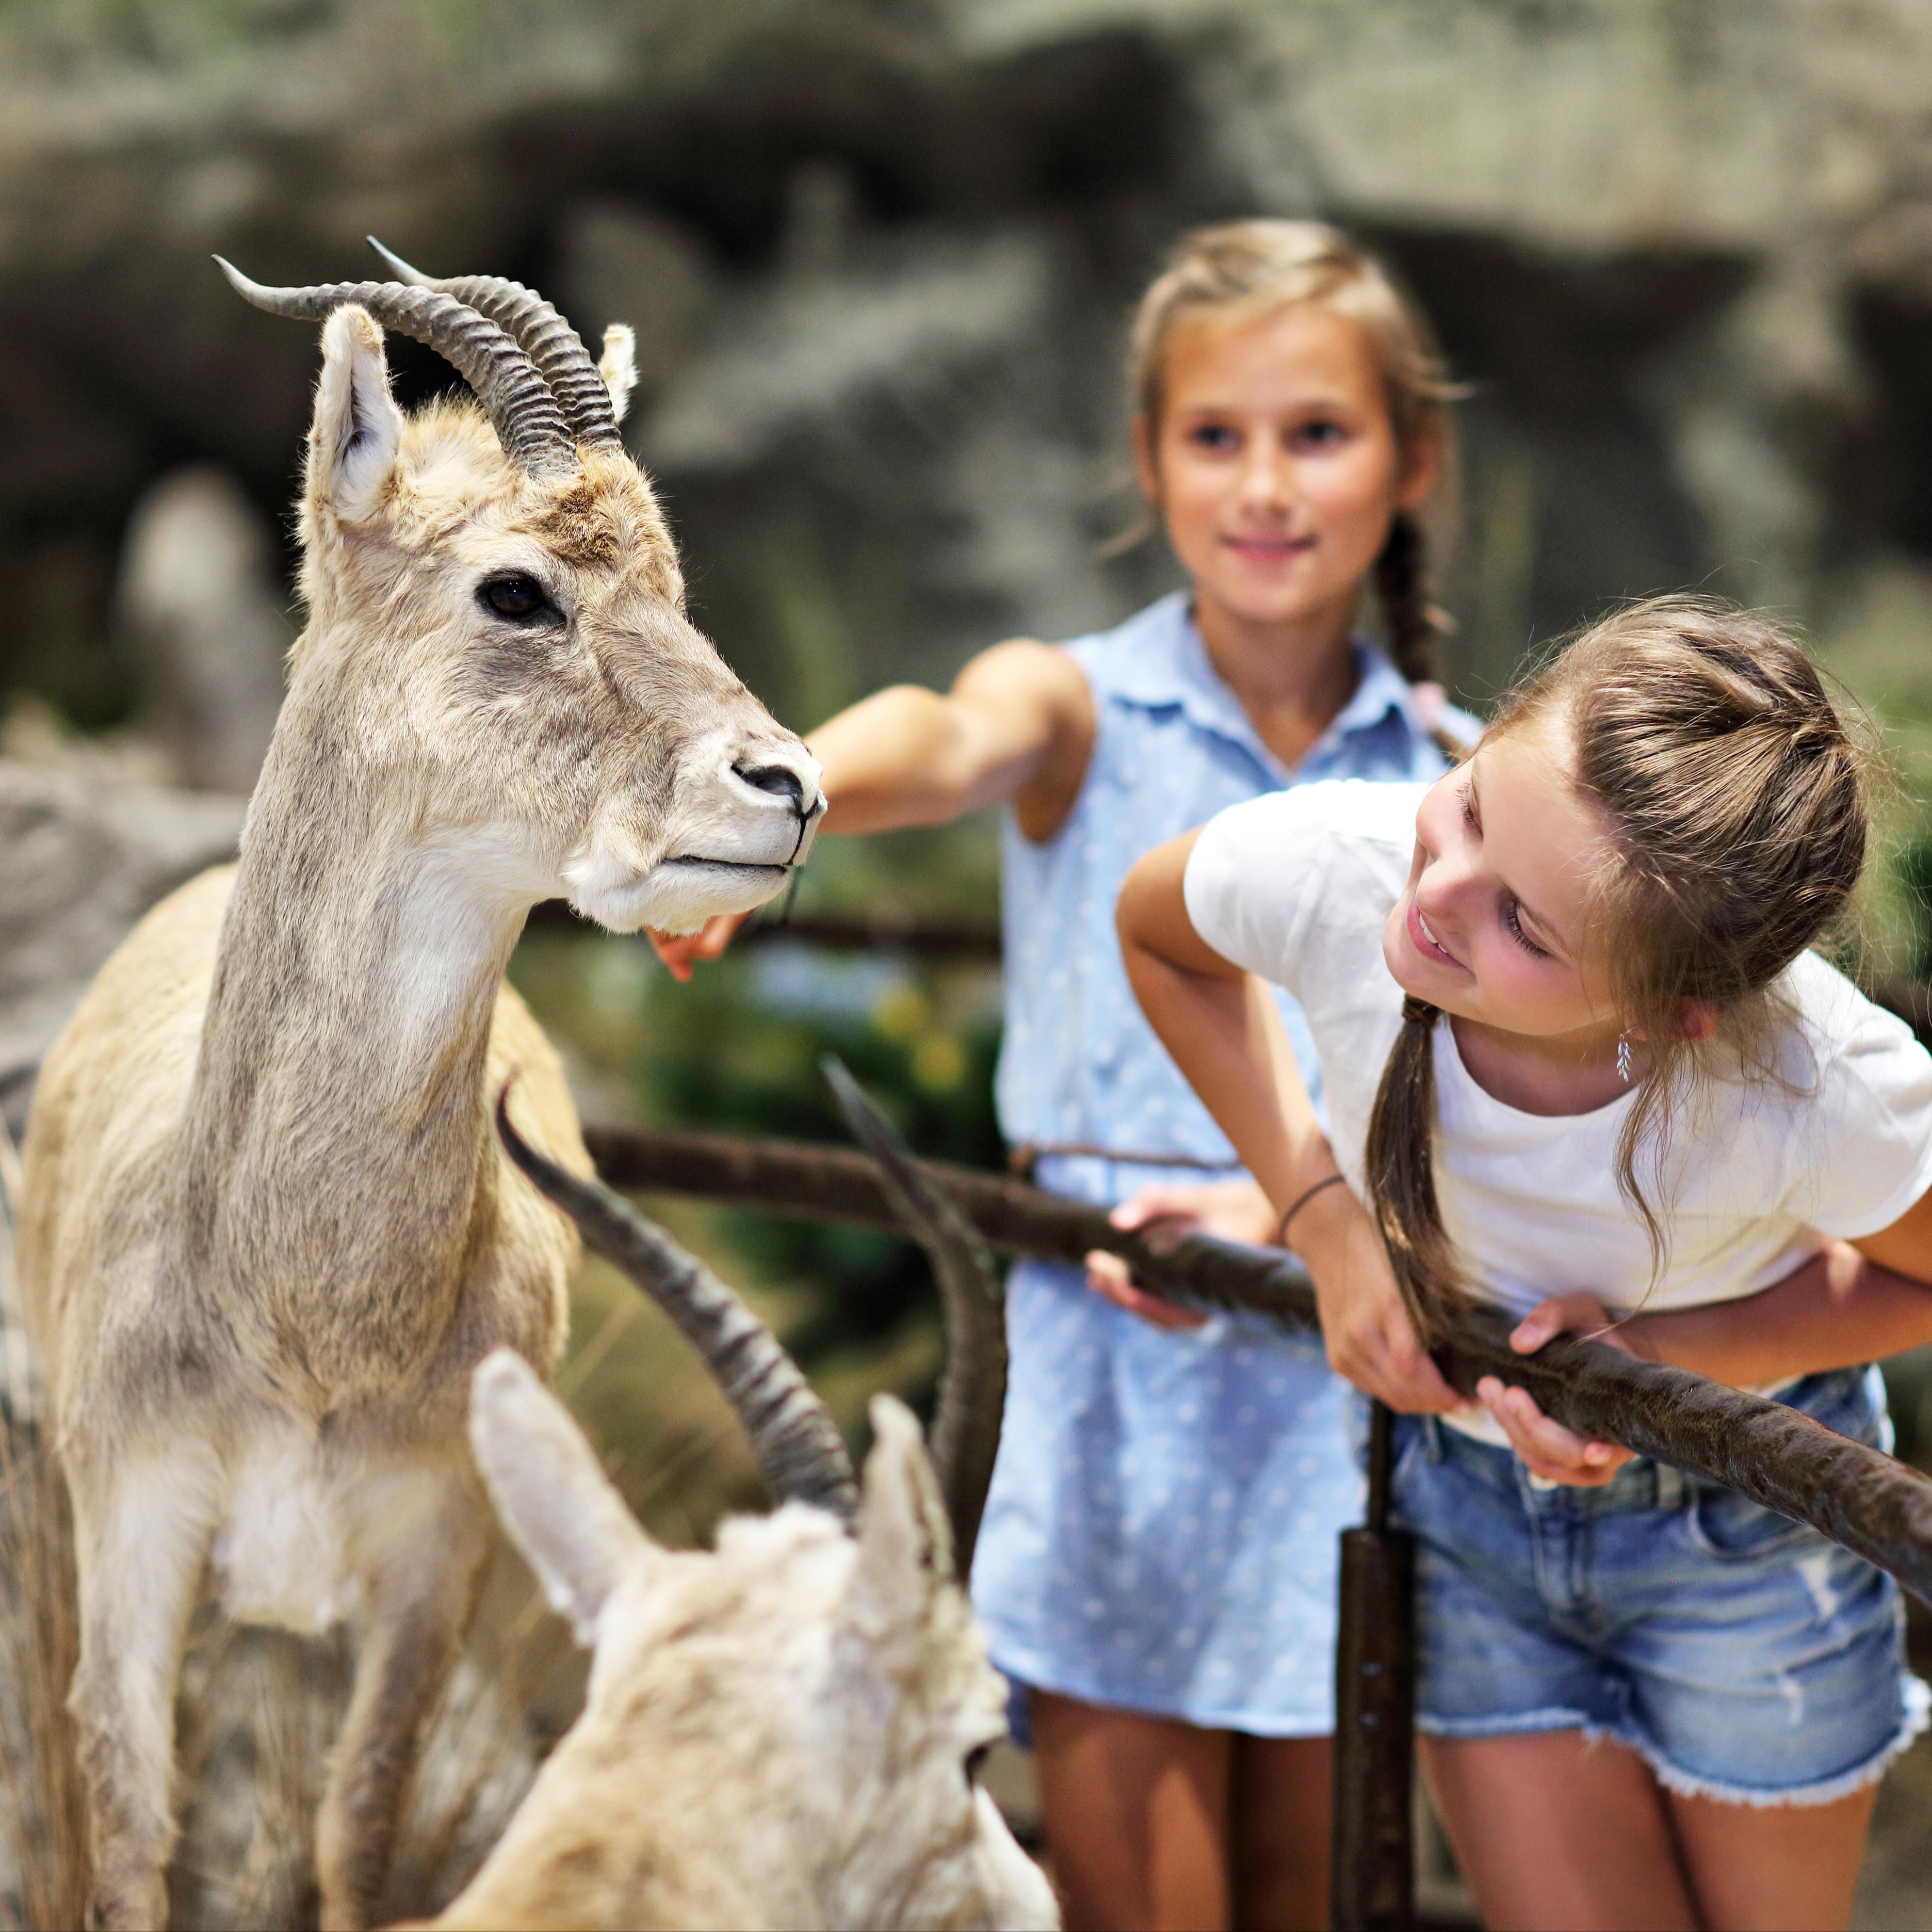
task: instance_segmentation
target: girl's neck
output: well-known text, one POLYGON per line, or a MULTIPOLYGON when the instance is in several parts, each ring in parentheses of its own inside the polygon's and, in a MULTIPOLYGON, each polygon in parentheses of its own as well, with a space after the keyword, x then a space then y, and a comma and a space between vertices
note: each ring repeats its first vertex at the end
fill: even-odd
POLYGON ((1210 662, 1236 697, 1262 741, 1286 766, 1294 768, 1324 734, 1354 694, 1358 675, 1351 641, 1354 608, 1325 610, 1294 620, 1264 622, 1246 619, 1219 602, 1196 593, 1193 615, 1210 662))
POLYGON ((1630 1040, 1628 1080, 1618 1071, 1618 1031, 1598 1028, 1549 1037, 1514 1034, 1455 1015, 1450 1023, 1462 1066, 1473 1082, 1489 1096, 1522 1113, 1546 1117, 1575 1116, 1594 1112, 1619 1099, 1649 1071, 1649 1060, 1641 1040, 1630 1040))

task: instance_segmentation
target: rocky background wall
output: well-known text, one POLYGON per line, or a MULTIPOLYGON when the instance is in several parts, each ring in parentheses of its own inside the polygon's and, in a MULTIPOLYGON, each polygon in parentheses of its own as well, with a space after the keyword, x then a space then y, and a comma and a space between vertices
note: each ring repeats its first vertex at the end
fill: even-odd
MULTIPOLYGON (((218 250, 271 280, 364 273, 369 231, 438 272, 485 268, 536 281, 590 333, 616 318, 638 326, 644 377, 632 439, 662 482, 685 550, 699 619, 782 716, 802 727, 888 677, 944 678, 974 647, 1013 632, 1060 636, 1115 620, 1172 580, 1157 541, 1108 562, 1100 548, 1130 522, 1119 362, 1125 310, 1172 236, 1189 223, 1254 210, 1330 215, 1374 237, 1423 294, 1467 381, 1463 537, 1446 584, 1460 694, 1480 704, 1536 646, 1620 595, 1692 584, 1774 604, 1811 622, 1865 695, 1889 707, 1912 776, 1932 777, 1925 569, 1932 524, 1932 10, 1913 0, 16 0, 0 20, 10 100, 0 148, 0 746, 32 755, 70 730, 135 731, 121 756, 144 776, 244 790, 272 718, 293 609, 284 526, 315 355, 310 337, 236 302, 206 259, 218 250)), ((991 911, 990 853, 982 831, 915 867, 827 853, 808 896, 991 911)), ((449 380, 435 358, 396 343, 406 393, 449 380)))
MULTIPOLYGON (((0 154, 0 556, 8 613, 0 681, 92 728, 196 702, 193 671, 176 688, 166 650, 116 612, 116 560, 170 512, 136 506, 180 465, 217 464, 268 520, 286 503, 314 344, 236 302, 206 259, 217 249, 269 279, 361 273, 368 230, 439 272, 485 267, 537 280, 588 331, 616 317, 638 325, 646 376, 634 441, 664 482, 707 620, 756 680, 802 722, 886 674, 943 675, 974 644, 1016 628, 1060 635, 1117 615, 1165 577, 1157 555, 1104 566, 1093 547, 1122 524, 1120 322, 1166 240, 1188 222, 1253 209, 1332 215, 1372 234, 1420 290, 1468 380, 1468 537, 1454 586, 1464 689, 1480 697, 1525 649, 1617 594, 1696 581, 1820 615, 1855 577, 1932 547, 1932 12, 1903 0, 717 0, 614 8, 584 0, 16 0, 0 27, 10 97, 0 154)), ((400 348, 417 388, 446 380, 440 364, 400 348)))
MULTIPOLYGON (((36 1060, 101 958, 153 896, 230 849, 273 716, 296 610, 286 526, 316 355, 314 333, 244 308, 207 260, 218 250, 262 280, 310 281, 371 273, 368 232, 434 272, 502 272, 541 286, 590 335, 615 319, 637 326, 644 380, 629 431, 666 496, 702 623, 782 717, 802 728, 882 680, 939 680, 999 635, 1064 636, 1115 620, 1174 580, 1157 542, 1107 560, 1101 547, 1130 522, 1120 362, 1126 310, 1181 227, 1252 211, 1328 216, 1370 235, 1420 291, 1466 380, 1463 538, 1445 584, 1459 693, 1479 706, 1538 646, 1622 595, 1692 585, 1776 604, 1809 624, 1831 661, 1882 714, 1906 772, 1874 970, 1924 965, 1912 880, 1932 888, 1918 803, 1932 782, 1932 8, 1922 0, 10 0, 0 23, 0 1106, 18 1131, 36 1060)), ((551 925, 532 931, 514 970, 570 1052, 587 1111, 830 1134, 812 1069, 836 1046, 932 1153, 998 1159, 986 1097, 998 987, 985 964, 893 950, 742 949, 689 991, 671 987, 640 946, 551 925)), ((680 1227, 753 1286, 844 1416, 872 1386, 929 1384, 937 1336, 916 1262, 879 1238, 692 1215, 680 1227)), ((653 1320, 594 1268, 580 1286, 571 1389, 660 1534, 700 1535, 726 1502, 756 1493, 727 1418, 653 1320)), ((994 914, 989 826, 820 850, 800 908, 984 929, 994 914)), ((1918 1753, 1889 1789, 1862 1922, 1928 1924, 1922 1847, 1932 1764, 1918 1753)), ((265 1923, 264 1898, 307 1899, 296 1841, 226 1821, 203 1832, 215 1867, 268 1874, 205 1919, 265 1923)), ((449 382, 434 357, 391 341, 406 398, 449 382)), ((1894 1378, 1908 1441, 1918 1423, 1922 1370, 1894 1378)), ((554 1689, 529 1705, 539 1737, 568 1714, 554 1689)), ((16 1339, 0 1398, 32 1401, 16 1339)), ((0 1923, 22 1896, 0 1855, 0 1923)))

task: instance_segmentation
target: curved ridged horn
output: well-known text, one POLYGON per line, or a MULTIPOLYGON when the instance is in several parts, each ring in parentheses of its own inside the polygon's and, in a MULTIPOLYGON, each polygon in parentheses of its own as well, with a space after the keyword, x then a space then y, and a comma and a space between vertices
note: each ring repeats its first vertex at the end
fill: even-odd
POLYGON ((533 475, 561 474, 578 466, 574 445, 555 398, 531 357, 496 324, 447 294, 391 282, 346 283, 304 287, 269 288, 254 283, 218 255, 214 258, 237 293, 265 311, 297 319, 320 319, 349 304, 359 304, 384 326, 426 344, 447 359, 466 380, 488 413, 506 453, 518 466, 533 475))
POLYGON ((992 1257, 970 1220, 919 1168, 902 1139, 839 1060, 829 1055, 820 1064, 851 1129, 878 1168, 881 1186, 898 1217, 928 1256, 940 1296, 947 1348, 931 1434, 932 1457, 953 1529, 956 1572, 962 1581, 968 1578, 1000 1440, 1007 1370, 1004 1296, 992 1257))
POLYGON ((496 323, 526 350, 548 382, 578 442, 620 453, 623 447, 609 392, 596 363, 574 328, 552 304, 524 285, 506 278, 478 274, 437 279, 417 270, 370 236, 367 239, 398 282, 446 293, 496 323))
POLYGON ((829 1413, 781 1344, 729 1286, 607 1187, 571 1174, 532 1148, 519 1134, 508 1116, 508 1080, 495 1106, 497 1130, 512 1160, 537 1187, 575 1222, 586 1240, 658 1304, 698 1351, 745 1427, 759 1469, 775 1498, 808 1502, 830 1510, 849 1528, 857 1520, 858 1489, 850 1455, 829 1413))

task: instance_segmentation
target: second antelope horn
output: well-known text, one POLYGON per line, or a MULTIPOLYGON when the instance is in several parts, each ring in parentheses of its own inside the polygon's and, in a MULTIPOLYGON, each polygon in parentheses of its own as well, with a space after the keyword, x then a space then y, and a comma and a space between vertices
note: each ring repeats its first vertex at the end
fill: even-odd
POLYGON ((578 443, 617 452, 624 448, 610 394, 598 368, 575 330, 551 303, 520 283, 500 277, 478 274, 441 278, 430 277, 406 262, 370 236, 368 241, 398 282, 444 292, 464 303, 502 328, 526 350, 547 380, 578 443))
POLYGON ((550 388, 530 355, 498 325, 448 294, 393 282, 364 282, 278 288, 256 284, 218 255, 214 258, 233 287, 250 304, 269 313, 300 319, 321 319, 346 304, 361 305, 382 326, 430 346, 458 369, 483 404, 506 454, 518 466, 533 475, 561 475, 578 467, 575 446, 550 388))
POLYGON ((1004 1294, 991 1255, 970 1220, 917 1166, 905 1144, 842 1062, 830 1056, 821 1064, 848 1122, 878 1168, 880 1185, 903 1224, 928 1256, 941 1298, 946 1352, 931 1436, 933 1460, 953 1528, 956 1570, 962 1582, 968 1578, 1000 1440, 1007 1370, 1004 1294))
POLYGON ((608 1188, 568 1172, 530 1146, 509 1120, 506 1081, 495 1106, 497 1130, 512 1160, 542 1192, 572 1217, 588 1243, 657 1302, 698 1351, 746 1428, 760 1471, 776 1501, 800 1500, 827 1509, 849 1528, 857 1520, 858 1490, 850 1454, 826 1409, 779 1342, 729 1286, 608 1188))

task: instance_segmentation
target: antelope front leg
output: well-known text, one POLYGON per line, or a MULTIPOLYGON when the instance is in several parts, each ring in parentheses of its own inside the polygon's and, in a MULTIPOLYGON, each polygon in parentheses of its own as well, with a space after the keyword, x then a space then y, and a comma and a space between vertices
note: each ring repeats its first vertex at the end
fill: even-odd
POLYGON ((81 1649, 69 1696, 88 1803, 93 1874, 90 1922, 104 1932, 163 1932, 166 1923, 166 1870, 176 1834, 172 1802, 176 1695, 187 1622, 199 1592, 218 1512, 219 1470, 204 1454, 130 1455, 108 1484, 74 1481, 81 1649))
POLYGON ((430 1507, 404 1512, 386 1533, 386 1550, 371 1584, 370 1606, 358 1659, 354 1688, 320 1811, 316 1842, 323 1932, 362 1932, 380 1911, 399 1827, 409 1798, 425 1724, 436 1707, 462 1648, 488 1546, 487 1504, 473 1477, 466 1474, 442 1486, 430 1507))

